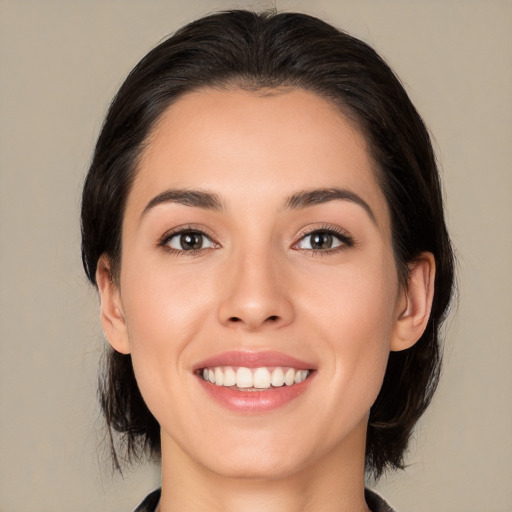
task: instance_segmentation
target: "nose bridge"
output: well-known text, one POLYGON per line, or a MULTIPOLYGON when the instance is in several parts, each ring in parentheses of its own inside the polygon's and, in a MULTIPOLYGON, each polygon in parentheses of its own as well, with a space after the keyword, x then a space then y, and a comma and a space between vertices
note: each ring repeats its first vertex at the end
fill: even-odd
POLYGON ((292 305, 286 292, 285 279, 279 255, 270 250, 269 246, 264 247, 251 245, 241 246, 235 249, 228 262, 223 284, 224 291, 219 310, 220 319, 222 323, 231 325, 242 324, 249 329, 256 329, 269 324, 282 326, 290 322, 293 317, 293 310, 292 305))

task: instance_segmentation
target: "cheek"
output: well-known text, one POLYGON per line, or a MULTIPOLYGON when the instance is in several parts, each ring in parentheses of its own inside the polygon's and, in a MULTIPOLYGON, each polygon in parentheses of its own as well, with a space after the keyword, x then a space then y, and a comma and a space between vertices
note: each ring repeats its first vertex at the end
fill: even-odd
POLYGON ((338 389, 338 394, 332 397, 334 401, 349 401, 355 411, 371 407, 381 387, 389 355, 391 338, 393 330, 398 292, 398 282, 392 266, 387 265, 383 268, 379 265, 366 267, 366 272, 354 272, 340 273, 321 283, 315 292, 311 292, 307 301, 310 321, 316 323, 318 336, 322 339, 324 344, 325 358, 332 361, 329 374, 332 388, 338 389))
POLYGON ((211 285, 195 273, 181 274, 175 271, 171 274, 164 268, 147 265, 146 270, 131 268, 128 263, 124 269, 126 278, 122 284, 123 305, 132 360, 136 377, 143 396, 152 411, 161 403, 168 401, 167 393, 173 389, 177 389, 179 379, 183 378, 187 368, 188 354, 193 341, 198 338, 211 308, 211 285))
POLYGON ((204 278, 204 273, 198 272, 182 272, 173 268, 172 273, 164 264, 148 264, 145 270, 136 270, 127 266, 126 271, 127 278, 123 284, 123 307, 126 315, 128 331, 132 349, 137 350, 139 344, 159 346, 175 346, 181 343, 186 344, 187 340, 192 337, 199 328, 206 309, 211 302, 211 285, 204 278))
POLYGON ((384 258, 373 258, 364 264, 351 264, 331 272, 316 275, 310 286, 302 285, 302 293, 305 307, 326 331, 328 339, 337 340, 341 343, 346 343, 355 347, 377 342, 389 338, 394 320, 396 306, 398 298, 398 280, 392 264, 387 264, 384 258))

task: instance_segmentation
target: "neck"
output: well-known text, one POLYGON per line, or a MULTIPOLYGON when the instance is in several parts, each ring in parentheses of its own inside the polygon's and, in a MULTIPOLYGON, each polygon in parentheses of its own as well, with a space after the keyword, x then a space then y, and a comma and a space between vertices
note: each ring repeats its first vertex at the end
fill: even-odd
POLYGON ((162 495, 157 512, 250 512, 315 512, 319 511, 348 512, 369 512, 364 497, 364 452, 366 428, 359 432, 355 432, 358 443, 353 439, 329 453, 318 458, 315 462, 292 474, 281 474, 273 475, 269 478, 241 478, 223 475, 192 460, 170 439, 162 435, 162 495))

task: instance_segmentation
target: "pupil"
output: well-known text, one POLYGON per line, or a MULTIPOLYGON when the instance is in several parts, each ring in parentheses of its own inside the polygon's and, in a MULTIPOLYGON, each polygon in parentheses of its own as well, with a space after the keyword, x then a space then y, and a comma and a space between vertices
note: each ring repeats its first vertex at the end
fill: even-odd
POLYGON ((187 233, 181 235, 180 239, 180 243, 181 247, 185 250, 196 250, 201 249, 202 245, 202 235, 195 233, 187 233))
POLYGON ((316 233, 312 235, 311 243, 312 249, 327 249, 331 248, 332 244, 332 236, 328 233, 316 233))

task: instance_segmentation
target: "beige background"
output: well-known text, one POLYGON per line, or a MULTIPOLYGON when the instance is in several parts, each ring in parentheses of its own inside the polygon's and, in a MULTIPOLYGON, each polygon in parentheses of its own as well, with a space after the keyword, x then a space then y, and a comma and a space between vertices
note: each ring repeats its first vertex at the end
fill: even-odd
MULTIPOLYGON (((158 468, 147 467, 126 474, 124 479, 111 476, 101 432, 95 393, 97 363, 102 349, 95 293, 87 286, 80 264, 78 211, 81 185, 106 106, 130 68, 159 40, 184 23, 217 8, 270 6, 270 2, 100 0, 0 0, 0 512, 129 512, 146 493, 158 485, 158 468)), ((399 74, 434 135, 443 169, 449 224, 459 254, 460 306, 448 325, 445 369, 440 391, 417 431, 407 471, 390 475, 377 487, 400 512, 512 512, 512 228, 512 5, 511 1, 443 0, 283 1, 275 2, 279 8, 314 13, 373 44, 399 74)))

